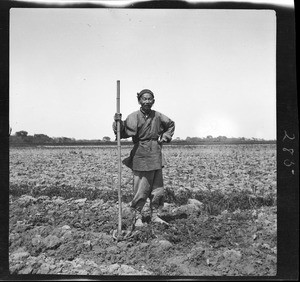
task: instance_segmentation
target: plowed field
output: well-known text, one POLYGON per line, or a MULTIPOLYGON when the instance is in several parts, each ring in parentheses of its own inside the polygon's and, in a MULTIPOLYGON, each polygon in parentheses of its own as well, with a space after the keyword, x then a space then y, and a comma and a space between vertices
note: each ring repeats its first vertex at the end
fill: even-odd
MULTIPOLYGON (((9 261, 11 274, 45 274, 98 275, 211 276, 276 276, 277 252, 276 175, 276 145, 225 145, 203 146, 177 146, 167 145, 163 149, 168 165, 164 168, 165 202, 162 218, 170 224, 165 226, 150 223, 149 211, 146 206, 143 219, 145 226, 133 233, 132 237, 126 240, 118 241, 111 235, 118 225, 118 168, 117 148, 108 146, 96 147, 64 147, 10 148, 10 203, 9 226, 9 261)), ((122 230, 130 229, 131 215, 127 203, 132 199, 132 171, 122 166, 122 230)), ((122 151, 122 159, 128 155, 131 146, 123 146, 122 151)))

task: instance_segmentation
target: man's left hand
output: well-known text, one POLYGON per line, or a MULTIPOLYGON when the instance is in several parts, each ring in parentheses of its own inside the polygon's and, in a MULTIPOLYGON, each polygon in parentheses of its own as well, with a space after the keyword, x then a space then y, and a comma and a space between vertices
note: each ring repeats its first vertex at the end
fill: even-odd
POLYGON ((158 143, 161 144, 168 141, 166 137, 162 137, 159 141, 158 139, 158 143))

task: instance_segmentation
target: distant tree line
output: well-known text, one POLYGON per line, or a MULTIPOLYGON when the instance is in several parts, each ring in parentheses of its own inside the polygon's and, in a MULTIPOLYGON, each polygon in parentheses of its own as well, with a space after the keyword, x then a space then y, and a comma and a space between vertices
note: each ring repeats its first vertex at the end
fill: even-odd
POLYGON ((92 143, 93 144, 98 144, 104 142, 108 142, 110 141, 110 137, 105 136, 102 140, 76 140, 75 138, 61 137, 50 137, 44 134, 40 134, 28 135, 28 131, 19 131, 14 134, 15 135, 10 135, 9 139, 10 145, 21 145, 19 146, 25 145, 23 146, 30 145, 69 145, 88 144, 92 143))
MULTIPOLYGON (((26 146, 49 145, 104 145, 115 144, 117 140, 111 140, 111 137, 105 136, 101 139, 91 140, 87 140, 83 139, 77 140, 75 138, 61 137, 50 137, 44 134, 40 134, 28 135, 27 131, 22 130, 17 132, 13 135, 10 135, 9 140, 10 145, 15 146, 26 146)), ((250 138, 241 137, 235 138, 233 137, 229 138, 225 136, 221 136, 215 137, 209 135, 206 137, 188 137, 185 139, 181 139, 178 137, 174 138, 170 144, 186 145, 193 144, 230 144, 243 143, 247 144, 264 143, 276 143, 276 140, 267 140, 255 138, 250 138)), ((126 144, 130 143, 130 140, 122 140, 122 144, 126 144)))
POLYGON ((232 137, 221 136, 215 137, 209 135, 205 137, 188 137, 184 140, 178 137, 174 139, 173 138, 172 144, 183 144, 181 145, 188 144, 196 144, 194 145, 201 144, 258 144, 256 143, 265 144, 263 143, 271 144, 275 144, 277 140, 266 140, 262 138, 258 138, 232 137))

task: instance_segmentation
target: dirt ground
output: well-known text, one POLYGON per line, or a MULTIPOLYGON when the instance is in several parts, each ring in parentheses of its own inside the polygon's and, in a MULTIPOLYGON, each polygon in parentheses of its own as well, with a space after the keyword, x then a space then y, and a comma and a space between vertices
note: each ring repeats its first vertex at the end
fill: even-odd
MULTIPOLYGON (((161 216, 170 225, 151 224, 148 208, 144 213, 144 227, 134 231, 127 240, 116 240, 113 233, 118 227, 118 217, 117 156, 115 147, 10 148, 9 259, 10 273, 15 275, 28 274, 53 274, 99 276, 114 275, 183 276, 276 276, 277 251, 276 145, 221 145, 219 146, 165 146, 164 152, 168 165, 164 168, 165 204, 161 216)), ((132 199, 132 172, 125 167, 122 171, 122 231, 131 230, 132 224, 132 215, 127 205, 132 199)), ((128 156, 131 146, 122 149, 123 157, 128 156)))
MULTIPOLYGON (((28 195, 24 195, 20 197, 10 197, 10 212, 9 261, 11 274, 57 274, 80 275, 116 275, 195 276, 276 276, 277 247, 277 222, 276 207, 262 207, 258 209, 237 210, 233 212, 224 211, 218 215, 211 215, 204 210, 202 202, 190 198, 185 205, 165 204, 161 217, 170 225, 153 224, 149 221, 150 217, 146 209, 143 217, 144 227, 133 231, 131 237, 126 240, 116 240, 112 234, 118 227, 118 204, 112 201, 94 200, 41 196, 36 198, 28 195)), ((123 202, 122 230, 130 230, 132 217, 129 207, 123 202)))

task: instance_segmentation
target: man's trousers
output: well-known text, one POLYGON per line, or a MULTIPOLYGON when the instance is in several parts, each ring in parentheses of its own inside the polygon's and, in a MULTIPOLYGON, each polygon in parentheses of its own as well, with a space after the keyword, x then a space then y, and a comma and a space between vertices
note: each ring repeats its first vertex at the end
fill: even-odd
POLYGON ((163 178, 162 173, 162 169, 157 170, 149 171, 133 171, 134 178, 133 183, 134 197, 131 203, 131 207, 137 211, 141 212, 148 198, 150 199, 151 208, 158 209, 163 207, 164 201, 163 197, 164 195, 163 178))

